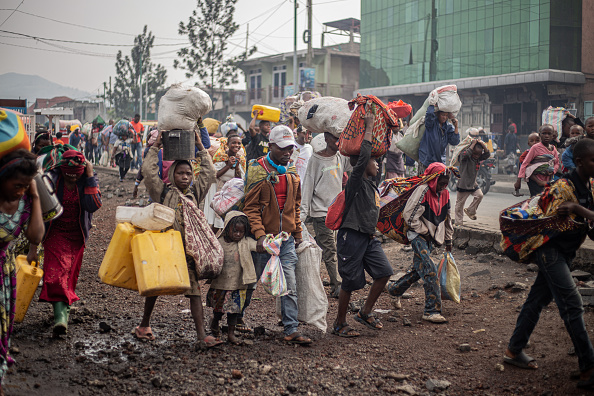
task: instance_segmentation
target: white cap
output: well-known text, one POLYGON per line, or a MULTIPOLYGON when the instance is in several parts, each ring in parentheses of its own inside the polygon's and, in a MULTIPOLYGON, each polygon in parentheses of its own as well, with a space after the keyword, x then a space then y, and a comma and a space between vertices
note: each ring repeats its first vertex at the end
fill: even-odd
POLYGON ((295 146, 296 144, 293 131, 288 127, 284 125, 280 125, 273 128, 270 133, 269 138, 269 143, 273 143, 281 148, 285 148, 291 145, 295 146))

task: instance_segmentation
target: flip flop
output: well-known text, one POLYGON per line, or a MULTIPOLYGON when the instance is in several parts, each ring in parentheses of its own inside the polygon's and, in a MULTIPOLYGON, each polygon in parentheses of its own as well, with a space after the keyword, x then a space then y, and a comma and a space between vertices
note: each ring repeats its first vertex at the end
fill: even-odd
POLYGON ((360 333, 357 332, 345 322, 346 323, 338 324, 334 324, 333 328, 331 333, 340 337, 350 338, 359 337, 360 333))
POLYGON ((154 336, 150 327, 143 327, 137 326, 133 332, 137 339, 145 339, 151 341, 155 340, 155 336, 154 336))
POLYGON ((286 337, 283 340, 289 344, 293 344, 305 346, 312 344, 312 340, 303 336, 300 332, 296 332, 286 337))
POLYGON ((536 362, 536 360, 526 354, 523 350, 522 352, 518 353, 514 358, 508 357, 510 356, 505 355, 503 359, 505 363, 524 369, 534 370, 539 367, 534 367, 530 366, 530 362, 536 362))
POLYGON ((212 336, 207 336, 201 342, 202 344, 203 342, 207 349, 208 348, 212 348, 223 344, 224 342, 215 338, 212 336))
POLYGON ((236 326, 235 330, 238 332, 243 333, 252 333, 253 331, 247 324, 243 323, 237 323, 236 326))
POLYGON ((361 313, 361 311, 359 311, 354 317, 355 320, 364 325, 374 330, 380 330, 384 327, 380 320, 376 317, 375 313, 371 313, 366 315, 361 313), (369 319, 373 319, 370 323, 369 319))

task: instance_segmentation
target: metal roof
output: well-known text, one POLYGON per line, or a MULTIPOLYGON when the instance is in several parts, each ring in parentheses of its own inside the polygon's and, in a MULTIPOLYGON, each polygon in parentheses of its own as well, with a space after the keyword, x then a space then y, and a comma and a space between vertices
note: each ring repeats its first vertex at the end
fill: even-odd
POLYGON ((352 27, 355 33, 360 33, 360 20, 355 18, 348 18, 336 21, 323 23, 323 25, 341 30, 350 31, 352 27))

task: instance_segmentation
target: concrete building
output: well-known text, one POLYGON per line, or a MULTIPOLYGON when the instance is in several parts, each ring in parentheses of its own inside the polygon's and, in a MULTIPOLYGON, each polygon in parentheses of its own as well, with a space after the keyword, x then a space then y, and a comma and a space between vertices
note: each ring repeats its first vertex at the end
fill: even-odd
MULTIPOLYGON (((322 36, 322 44, 326 35, 335 34, 349 37, 348 43, 323 46, 312 50, 312 60, 309 68, 306 62, 307 50, 301 50, 297 52, 299 69, 299 87, 296 91, 319 91, 322 95, 340 97, 349 100, 353 98, 353 92, 359 89, 359 43, 355 41, 358 37, 360 21, 353 18, 333 22, 325 23, 325 30, 322 36)), ((248 112, 253 104, 260 104, 278 107, 283 99, 294 92, 295 81, 293 81, 293 52, 279 54, 250 59, 244 62, 240 66, 246 77, 247 102, 245 106, 248 112)))
POLYGON ((510 117, 517 124, 520 134, 527 135, 540 126, 542 110, 550 106, 576 107, 578 116, 587 116, 593 113, 594 89, 593 32, 586 31, 588 16, 594 16, 594 3, 580 0, 494 0, 483 2, 470 2, 462 0, 367 0, 361 3, 361 50, 360 93, 373 94, 385 100, 403 99, 418 108, 431 90, 439 86, 456 83, 463 105, 459 118, 462 128, 482 126, 494 133, 503 133, 510 117))

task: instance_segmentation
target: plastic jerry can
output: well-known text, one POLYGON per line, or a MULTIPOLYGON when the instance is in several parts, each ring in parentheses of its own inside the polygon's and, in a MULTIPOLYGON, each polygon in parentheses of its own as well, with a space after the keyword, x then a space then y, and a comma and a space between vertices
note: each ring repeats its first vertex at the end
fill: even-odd
POLYGON ((168 207, 158 203, 153 203, 136 212, 132 215, 131 220, 132 225, 147 230, 162 230, 173 225, 175 218, 175 213, 174 209, 168 207))
POLYGON ((37 263, 33 262, 33 265, 29 265, 25 256, 21 255, 17 257, 17 269, 16 275, 17 285, 17 290, 15 314, 14 322, 21 323, 24 319, 24 317, 33 298, 36 290, 43 275, 43 270, 37 267, 37 263))
POLYGON ((138 290, 135 270, 131 247, 131 243, 133 236, 143 231, 135 228, 129 223, 121 223, 116 226, 115 231, 104 257, 98 273, 100 278, 103 283, 132 290, 138 290))
POLYGON ((190 283, 184 248, 180 231, 168 230, 168 232, 148 231, 137 235, 132 238, 132 252, 138 285, 138 289, 141 296, 175 295, 184 293, 190 289, 190 283))
POLYGON ((126 222, 131 223, 131 219, 133 215, 143 209, 143 208, 139 207, 125 206, 117 206, 116 209, 116 214, 115 216, 116 220, 116 224, 126 222))
POLYGON ((252 115, 257 109, 258 113, 255 117, 259 120, 263 120, 273 122, 278 122, 280 119, 280 109, 274 107, 262 105, 253 105, 252 110, 252 115))

